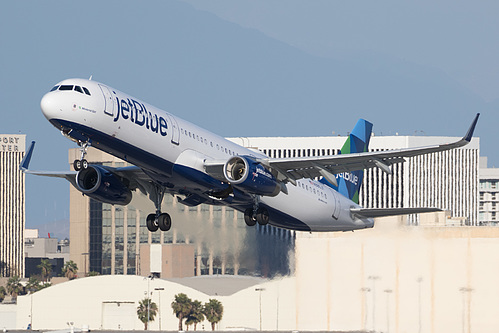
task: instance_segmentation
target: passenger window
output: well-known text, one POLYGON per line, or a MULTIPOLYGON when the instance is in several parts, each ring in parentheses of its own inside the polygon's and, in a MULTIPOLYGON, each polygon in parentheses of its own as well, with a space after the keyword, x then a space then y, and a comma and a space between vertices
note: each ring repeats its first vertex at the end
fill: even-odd
POLYGON ((75 85, 74 90, 83 94, 83 91, 80 86, 76 86, 75 85))
POLYGON ((66 91, 73 90, 73 86, 71 85, 61 85, 59 88, 59 90, 64 91, 66 91))
POLYGON ((56 90, 60 87, 57 85, 55 86, 50 90, 51 92, 56 90))
POLYGON ((81 88, 84 90, 85 94, 89 95, 90 97, 91 95, 88 89, 84 87, 81 88))

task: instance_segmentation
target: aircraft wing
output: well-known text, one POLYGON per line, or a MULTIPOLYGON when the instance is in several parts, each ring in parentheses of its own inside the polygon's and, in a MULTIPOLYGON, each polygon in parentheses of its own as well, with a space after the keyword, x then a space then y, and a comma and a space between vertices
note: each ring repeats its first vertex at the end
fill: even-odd
POLYGON ((468 144, 471 140, 479 115, 477 114, 466 134, 463 138, 455 142, 443 144, 422 147, 398 149, 383 151, 356 153, 340 155, 292 158, 286 158, 270 159, 261 162, 280 172, 281 179, 286 179, 293 182, 304 177, 311 178, 322 176, 326 178, 329 182, 335 183, 334 175, 340 173, 377 167, 388 173, 391 173, 390 165, 397 163, 404 162, 405 158, 463 147, 468 144))
POLYGON ((442 211, 441 209, 435 208, 351 208, 350 210, 352 214, 360 216, 366 218, 374 218, 392 216, 404 215, 425 213, 442 211))
MULTIPOLYGON (((115 168, 107 166, 101 166, 104 168, 121 177, 128 179, 130 182, 129 187, 131 191, 138 188, 145 194, 151 191, 149 183, 152 179, 144 173, 143 170, 138 167, 134 166, 115 168)), ((69 181, 72 185, 76 186, 76 177, 78 173, 77 171, 40 171, 30 170, 29 167, 30 162, 35 146, 35 141, 32 141, 31 144, 21 162, 19 166, 20 170, 24 173, 48 177, 63 178, 69 181)))

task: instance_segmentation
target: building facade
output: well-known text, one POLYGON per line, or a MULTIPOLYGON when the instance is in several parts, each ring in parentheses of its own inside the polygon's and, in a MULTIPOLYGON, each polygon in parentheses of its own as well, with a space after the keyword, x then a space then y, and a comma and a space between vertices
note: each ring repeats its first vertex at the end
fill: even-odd
MULTIPOLYGON (((479 138, 473 138, 470 144, 462 148, 409 158, 403 163, 392 165, 392 174, 389 175, 377 168, 365 170, 364 179, 359 196, 360 205, 367 208, 433 207, 439 208, 450 211, 453 218, 464 217, 469 225, 478 225, 479 147, 479 138)), ((247 147, 260 150, 272 158, 319 156, 339 154, 346 137, 270 137, 232 138, 229 140, 247 147)), ((461 138, 445 137, 415 136, 371 136, 369 151, 378 151, 436 145, 459 140, 461 138)), ((409 216, 409 223, 418 224, 417 216, 409 216)))
POLYGON ((486 157, 483 157, 483 161, 481 165, 480 172, 479 214, 480 225, 499 225, 499 168, 487 168, 487 161, 486 157))
POLYGON ((19 165, 25 153, 25 135, 14 135, 0 134, 0 277, 6 277, 17 276, 24 277, 24 250, 23 235, 25 224, 25 176, 19 169, 19 165))

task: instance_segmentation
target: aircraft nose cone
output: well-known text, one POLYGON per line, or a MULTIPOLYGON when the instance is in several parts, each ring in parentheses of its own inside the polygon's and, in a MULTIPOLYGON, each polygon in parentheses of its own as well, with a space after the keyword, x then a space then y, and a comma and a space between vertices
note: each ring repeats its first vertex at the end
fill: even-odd
POLYGON ((47 92, 42 98, 40 105, 42 112, 47 119, 49 120, 53 118, 56 112, 60 110, 57 105, 55 95, 47 92))

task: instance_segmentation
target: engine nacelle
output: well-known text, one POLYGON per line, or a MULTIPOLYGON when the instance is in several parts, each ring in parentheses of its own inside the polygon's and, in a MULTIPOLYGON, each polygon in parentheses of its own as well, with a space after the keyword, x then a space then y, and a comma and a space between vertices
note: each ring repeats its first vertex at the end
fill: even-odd
POLYGON ((236 156, 229 159, 227 163, 224 166, 224 175, 228 182, 229 181, 232 186, 244 192, 266 196, 276 196, 281 191, 281 186, 273 174, 260 163, 247 156, 236 156))
POLYGON ((89 165, 88 168, 80 170, 76 177, 76 188, 81 192, 98 201, 110 204, 126 205, 129 204, 132 198, 132 194, 130 190, 119 177, 114 174, 103 167, 98 165, 89 165))

